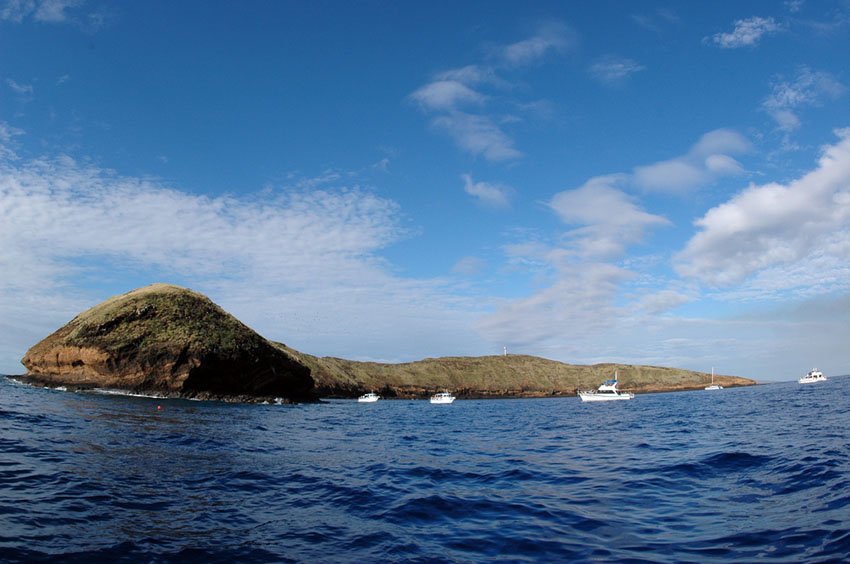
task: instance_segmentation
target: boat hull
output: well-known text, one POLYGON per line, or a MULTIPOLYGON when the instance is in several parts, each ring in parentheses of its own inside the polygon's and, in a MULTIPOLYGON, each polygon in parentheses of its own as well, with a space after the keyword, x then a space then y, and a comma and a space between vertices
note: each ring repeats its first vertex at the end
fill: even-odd
POLYGON ((456 399, 453 397, 449 398, 431 398, 430 401, 431 404, 450 404, 456 399))
POLYGON ((578 395, 583 402, 592 402, 617 401, 630 400, 634 398, 634 393, 601 394, 593 392, 580 392, 578 395))
POLYGON ((824 382, 827 380, 825 377, 815 378, 808 378, 804 377, 797 380, 801 384, 811 384, 820 382, 824 382))
POLYGON ((373 403, 377 402, 380 398, 380 396, 374 395, 375 396, 370 395, 367 395, 359 397, 357 401, 360 403, 373 403))

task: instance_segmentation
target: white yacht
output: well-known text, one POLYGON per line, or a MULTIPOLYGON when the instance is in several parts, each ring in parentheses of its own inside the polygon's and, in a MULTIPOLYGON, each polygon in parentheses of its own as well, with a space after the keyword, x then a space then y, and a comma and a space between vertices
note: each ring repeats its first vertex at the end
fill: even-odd
POLYGON ((430 399, 430 403, 435 404, 451 404, 456 398, 447 391, 433 394, 430 399))
POLYGON ((597 390, 583 391, 579 391, 578 394, 582 401, 586 402, 591 401, 603 401, 626 400, 630 400, 634 398, 634 394, 630 392, 622 392, 618 390, 618 378, 616 371, 614 378, 606 381, 599 386, 597 390))
POLYGON ((801 384, 806 384, 826 381, 827 379, 822 372, 815 368, 814 368, 803 377, 799 378, 798 382, 801 384))
POLYGON ((705 387, 704 389, 707 390, 719 390, 723 389, 723 386, 714 383, 714 368, 712 368, 711 379, 711 383, 710 385, 705 387))
POLYGON ((380 396, 373 392, 368 393, 360 396, 357 401, 361 403, 372 403, 377 402, 380 398, 380 396))

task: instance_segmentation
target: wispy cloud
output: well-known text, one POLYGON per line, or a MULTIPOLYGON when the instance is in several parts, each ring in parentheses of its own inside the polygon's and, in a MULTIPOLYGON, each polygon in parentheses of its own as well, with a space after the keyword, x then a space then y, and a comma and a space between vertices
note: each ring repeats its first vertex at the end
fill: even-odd
POLYGON ((409 96, 424 108, 432 111, 453 110, 467 103, 480 104, 486 100, 486 96, 479 93, 460 82, 453 80, 437 80, 422 87, 409 96))
POLYGON ((12 141, 13 137, 21 135, 24 133, 21 129, 11 126, 8 123, 0 121, 0 148, 7 145, 12 141))
POLYGON ((30 16, 37 21, 52 23, 62 23, 68 21, 69 17, 66 10, 78 7, 83 4, 83 0, 7 0, 5 4, 0 11, 0 20, 4 20, 19 23, 30 16))
POLYGON ((480 273, 486 268, 487 264, 483 259, 477 257, 467 256, 458 260, 452 268, 452 273, 464 276, 474 276, 480 273))
POLYGON ((36 20, 47 22, 58 23, 67 21, 68 17, 66 10, 79 6, 83 3, 83 0, 42 0, 36 10, 34 16, 36 20))
POLYGON ((775 121, 779 130, 786 134, 786 145, 790 143, 787 136, 801 127, 801 120, 798 114, 802 108, 822 105, 825 101, 834 100, 843 95, 846 90, 845 86, 829 73, 820 71, 814 71, 803 65, 798 70, 796 75, 791 81, 778 76, 773 82, 771 94, 762 101, 761 108, 769 114, 775 121))
POLYGON ((635 272, 613 263, 622 258, 627 247, 641 243, 649 229, 669 225, 667 218, 645 212, 635 200, 618 187, 627 180, 627 175, 610 175, 593 178, 578 188, 559 192, 549 201, 549 208, 569 227, 554 243, 533 239, 506 246, 505 251, 511 264, 518 268, 527 268, 534 272, 541 288, 525 298, 502 301, 494 313, 482 319, 477 327, 490 340, 534 350, 541 354, 557 350, 560 355, 578 356, 587 354, 587 346, 601 334, 620 324, 625 311, 616 299, 624 284, 636 276, 635 272))
POLYGON ((30 84, 25 84, 19 83, 12 79, 6 79, 6 83, 9 88, 18 96, 19 100, 28 100, 32 98, 34 91, 34 87, 30 84))
POLYGON ((800 12, 804 5, 805 0, 785 0, 784 5, 790 13, 796 13, 800 12))
POLYGON ((656 33, 660 33, 664 28, 672 24, 678 24, 681 20, 677 14, 670 10, 660 8, 651 13, 635 14, 631 16, 632 20, 640 26, 656 33))
POLYGON ((727 129, 718 129, 705 134, 686 154, 675 158, 635 168, 633 173, 634 181, 640 187, 648 191, 682 194, 722 176, 738 175, 744 172, 741 164, 731 156, 748 152, 751 147, 749 142, 737 132, 727 129))
POLYGON ((500 161, 516 159, 522 156, 522 152, 515 148, 513 139, 506 134, 494 121, 491 117, 455 111, 432 119, 433 126, 446 132, 460 148, 474 155, 480 155, 491 161, 500 161))
POLYGON ((5 159, 14 160, 16 157, 13 147, 14 138, 24 134, 24 131, 18 128, 11 126, 7 122, 0 121, 0 159, 5 159))
POLYGON ((504 185, 484 182, 474 182, 470 174, 465 174, 461 176, 464 182, 464 191, 477 200, 481 205, 492 208, 503 209, 510 207, 510 196, 513 190, 509 187, 504 185))
POLYGON ((730 32, 721 32, 709 37, 704 38, 704 42, 713 44, 725 49, 732 49, 744 47, 752 47, 758 44, 761 39, 766 36, 780 31, 784 28, 771 17, 763 17, 756 16, 734 21, 734 29, 730 32))
POLYGON ((629 58, 618 57, 611 55, 599 59, 589 67, 589 71, 594 78, 604 83, 611 84, 615 84, 622 83, 632 75, 645 69, 646 67, 629 58))
POLYGON ((548 54, 563 52, 573 44, 575 37, 570 27, 557 22, 551 22, 540 26, 532 37, 514 43, 493 48, 490 64, 472 64, 436 73, 430 81, 410 94, 408 98, 430 117, 430 123, 433 128, 446 133, 461 150, 492 161, 505 161, 520 158, 523 154, 515 145, 512 137, 506 130, 506 124, 522 121, 514 114, 521 112, 540 114, 540 108, 547 107, 544 101, 538 100, 528 103, 503 95, 512 89, 511 81, 499 75, 520 72, 522 68, 543 60, 548 54))
POLYGON ((850 270, 846 266, 850 260, 850 170, 850 129, 838 130, 839 142, 825 148, 816 168, 798 179, 786 184, 751 185, 727 202, 710 210, 695 223, 700 230, 676 257, 676 269, 682 275, 716 286, 728 286, 750 280, 751 289, 766 293, 782 292, 797 287, 812 288, 832 286, 840 281, 846 287, 850 287, 850 270))
POLYGON ((505 63, 513 67, 519 67, 535 63, 551 52, 560 53, 571 47, 576 43, 577 37, 574 31, 563 23, 557 22, 549 22, 540 26, 532 37, 501 47, 497 51, 499 58, 505 63))
MULTIPOLYGON (((335 344, 340 349, 325 352, 362 357, 364 339, 375 339, 369 352, 405 358, 405 340, 422 341, 430 331, 435 355, 457 353, 458 343, 439 342, 446 322, 463 338, 476 339, 471 330, 472 312, 483 305, 460 298, 443 281, 398 278, 380 254, 384 248, 408 236, 398 204, 357 187, 289 188, 239 196, 206 197, 180 191, 153 180, 120 176, 107 170, 79 164, 67 156, 24 161, 9 158, 0 161, 0 280, 0 318, 5 323, 32 328, 21 296, 33 303, 48 303, 50 296, 65 296, 61 305, 53 304, 36 326, 63 323, 80 301, 85 281, 137 280, 137 286, 157 280, 182 281, 210 294, 244 320, 271 338, 283 339, 295 336, 314 347, 335 344)), ((0 130, 3 139, 14 137, 15 131, 4 125, 0 130)))

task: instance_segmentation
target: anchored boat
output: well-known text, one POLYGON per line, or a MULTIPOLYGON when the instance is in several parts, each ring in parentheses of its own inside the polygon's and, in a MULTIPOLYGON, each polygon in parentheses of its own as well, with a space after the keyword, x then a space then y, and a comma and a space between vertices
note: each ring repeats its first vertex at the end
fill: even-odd
POLYGON ((361 403, 370 403, 377 402, 380 398, 380 396, 373 392, 368 393, 360 396, 357 401, 361 403))
POLYGON ((433 394, 430 399, 430 403, 435 404, 451 404, 456 398, 447 391, 433 394))
POLYGON ((723 389, 723 386, 714 383, 714 369, 712 366, 711 380, 711 384, 703 389, 707 390, 718 390, 723 389))
POLYGON ((801 384, 807 384, 826 381, 827 379, 822 372, 815 368, 814 368, 805 375, 797 381, 801 384))
POLYGON ((599 386, 597 390, 579 391, 578 394, 582 401, 586 402, 591 401, 603 401, 630 400, 634 398, 634 394, 630 392, 621 392, 618 388, 618 378, 616 370, 615 375, 613 379, 607 380, 599 386))

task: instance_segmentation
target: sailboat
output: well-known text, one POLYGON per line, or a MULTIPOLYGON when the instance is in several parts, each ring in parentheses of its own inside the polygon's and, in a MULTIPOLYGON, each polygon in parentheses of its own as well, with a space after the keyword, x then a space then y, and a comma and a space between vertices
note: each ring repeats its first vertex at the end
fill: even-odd
POLYGON ((718 390, 723 389, 723 386, 714 383, 714 368, 712 367, 711 379, 711 383, 709 386, 705 387, 705 390, 718 390))

